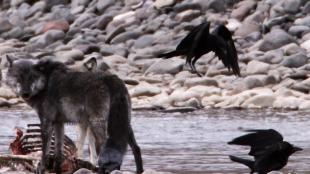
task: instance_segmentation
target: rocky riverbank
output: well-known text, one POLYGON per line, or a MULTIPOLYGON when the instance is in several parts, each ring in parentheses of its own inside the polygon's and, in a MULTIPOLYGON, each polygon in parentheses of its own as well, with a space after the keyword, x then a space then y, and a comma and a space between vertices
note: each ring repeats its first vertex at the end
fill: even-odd
MULTIPOLYGON (((113 71, 123 78, 129 79, 139 85, 127 85, 135 108, 139 109, 154 108, 166 108, 183 107, 191 109, 216 107, 221 108, 260 108, 265 107, 295 109, 310 109, 310 98, 309 94, 310 84, 309 72, 310 68, 309 60, 310 54, 310 2, 306 0, 243 0, 148 0, 140 7, 135 7, 141 0, 44 0, 40 1, 32 0, 3 0, 1 5, 0 20, 0 53, 3 57, 8 53, 20 58, 32 58, 39 59, 50 58, 71 65, 77 65, 91 57, 96 57, 98 61, 107 63, 113 71), (192 28, 206 20, 212 23, 211 28, 218 24, 225 22, 227 27, 234 32, 234 38, 239 57, 239 61, 242 77, 236 77, 227 71, 219 60, 211 53, 204 56, 197 63, 198 71, 205 76, 199 77, 189 72, 184 59, 180 57, 165 60, 155 57, 160 53, 174 49, 177 44, 192 28)), ((15 96, 8 88, 3 85, 0 89, 0 106, 24 106, 23 101, 15 96)), ((2 73, 5 74, 5 59, 1 59, 2 73)))

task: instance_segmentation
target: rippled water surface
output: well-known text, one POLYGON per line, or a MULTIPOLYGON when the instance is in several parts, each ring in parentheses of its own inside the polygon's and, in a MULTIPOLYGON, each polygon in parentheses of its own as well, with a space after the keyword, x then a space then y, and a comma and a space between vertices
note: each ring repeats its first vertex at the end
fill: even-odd
MULTIPOLYGON (((247 173, 248 169, 244 166, 230 161, 228 155, 233 155, 246 156, 247 148, 243 147, 227 145, 228 141, 242 134, 241 128, 260 128, 258 129, 272 128, 277 130, 283 134, 284 139, 303 148, 302 152, 297 153, 290 157, 289 164, 282 171, 286 173, 290 171, 297 173, 310 173, 310 116, 307 112, 289 111, 257 110, 206 110, 190 113, 172 113, 150 112, 134 112, 132 122, 137 140, 142 150, 145 169, 153 169, 166 172, 194 174, 221 173, 247 173)), ((2 123, 0 123, 0 150, 1 154, 8 154, 8 143, 14 139, 14 126, 25 127, 27 123, 37 123, 38 119, 33 111, 0 111, 0 115, 2 123)), ((124 163, 123 169, 134 171, 135 169, 132 154, 128 151, 124 163)), ((66 133, 74 139, 76 138, 75 129, 71 124, 66 127, 66 133)))

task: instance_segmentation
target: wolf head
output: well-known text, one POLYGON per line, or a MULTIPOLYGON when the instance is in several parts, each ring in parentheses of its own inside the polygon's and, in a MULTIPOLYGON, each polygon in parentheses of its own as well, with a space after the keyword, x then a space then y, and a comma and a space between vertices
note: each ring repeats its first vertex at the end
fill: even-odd
POLYGON ((20 96, 27 101, 28 100, 35 96, 43 90, 46 84, 46 76, 38 64, 38 63, 33 60, 14 60, 8 56, 7 55, 8 64, 8 68, 6 76, 6 84, 14 90, 16 94, 20 96))

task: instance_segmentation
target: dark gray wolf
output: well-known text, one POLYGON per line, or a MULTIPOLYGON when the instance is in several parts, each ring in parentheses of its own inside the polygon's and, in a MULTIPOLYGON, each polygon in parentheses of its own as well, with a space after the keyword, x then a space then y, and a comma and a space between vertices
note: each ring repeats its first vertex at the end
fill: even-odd
POLYGON ((29 60, 13 60, 7 56, 9 64, 6 81, 7 84, 33 108, 35 109, 40 119, 42 131, 42 156, 40 164, 37 169, 37 173, 44 173, 47 162, 46 157, 49 148, 52 132, 55 131, 55 163, 54 168, 57 174, 61 172, 61 163, 62 159, 61 155, 64 136, 64 123, 82 123, 87 125, 96 139, 96 150, 99 154, 98 164, 99 166, 99 173, 104 174, 120 168, 125 153, 127 148, 127 142, 132 147, 137 167, 137 173, 143 173, 142 160, 140 150, 135 140, 133 132, 130 124, 131 104, 129 95, 127 89, 122 81, 116 76, 109 73, 85 72, 78 72, 70 70, 67 66, 62 63, 48 60, 43 60, 36 62, 29 60))
MULTIPOLYGON (((78 132, 77 146, 78 152, 78 156, 79 158, 83 158, 83 147, 85 143, 86 138, 88 138, 90 154, 90 160, 95 166, 97 161, 97 156, 98 154, 96 150, 96 143, 97 139, 96 138, 90 129, 89 130, 88 124, 80 123, 77 124, 78 132)), ((110 68, 106 63, 102 62, 98 65, 96 57, 92 57, 84 61, 82 61, 74 65, 69 67, 71 69, 75 71, 84 72, 90 71, 91 72, 111 73, 110 68)), ((139 157, 137 153, 134 153, 135 159, 138 159, 139 157)), ((123 80, 125 84, 130 83, 128 84, 133 84, 125 80, 124 78, 123 80)), ((135 146, 134 144, 130 144, 133 142, 129 142, 129 143, 132 148, 136 147, 135 146)), ((136 164, 138 169, 140 164, 136 164)), ((97 143, 97 146, 102 146, 97 143)), ((98 142, 102 142, 101 140, 98 142)), ((135 150, 134 148, 133 151, 135 150)))

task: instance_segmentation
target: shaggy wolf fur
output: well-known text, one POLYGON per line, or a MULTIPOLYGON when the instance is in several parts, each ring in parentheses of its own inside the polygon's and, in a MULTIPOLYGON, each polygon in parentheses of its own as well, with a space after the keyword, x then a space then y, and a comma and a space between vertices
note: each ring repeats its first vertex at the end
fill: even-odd
MULTIPOLYGON (((88 125, 79 123, 78 125, 77 123, 78 138, 77 143, 78 153, 78 157, 83 158, 83 147, 85 143, 86 138, 88 138, 89 147, 90 153, 90 159, 93 164, 96 164, 97 157, 98 153, 96 150, 96 141, 97 141, 93 134, 89 128, 88 125)), ((98 66, 98 64, 96 58, 92 57, 84 61, 83 61, 73 66, 70 66, 70 70, 71 69, 75 71, 84 72, 90 71, 93 72, 110 73, 110 68, 107 64, 103 62, 98 66)), ((137 149, 135 149, 137 146, 135 142, 136 141, 130 141, 128 142, 133 152, 137 151, 137 149)), ((138 153, 133 153, 135 159, 139 159, 140 157, 138 153)), ((136 163, 137 169, 142 168, 142 163, 136 163)), ((126 85, 126 80, 123 80, 125 83, 126 85)), ((136 161, 137 162, 140 160, 136 161)))
POLYGON ((96 141, 96 151, 100 152, 98 162, 99 168, 99 172, 104 174, 120 168, 125 153, 127 148, 127 143, 134 147, 133 152, 137 158, 135 158, 137 164, 137 173, 143 172, 140 150, 135 140, 133 132, 130 123, 131 104, 127 89, 122 81, 116 76, 109 73, 87 72, 78 72, 70 70, 62 63, 48 60, 42 61, 35 63, 29 60, 20 60, 13 61, 9 58, 9 66, 7 76, 7 82, 15 91, 19 95, 33 108, 35 109, 41 122, 43 147, 42 148, 42 158, 37 173, 44 173, 47 162, 46 157, 49 148, 52 132, 55 131, 55 157, 56 161, 54 166, 56 173, 61 173, 61 163, 62 159, 61 155, 64 136, 64 123, 79 123, 88 127, 93 134, 96 141))

